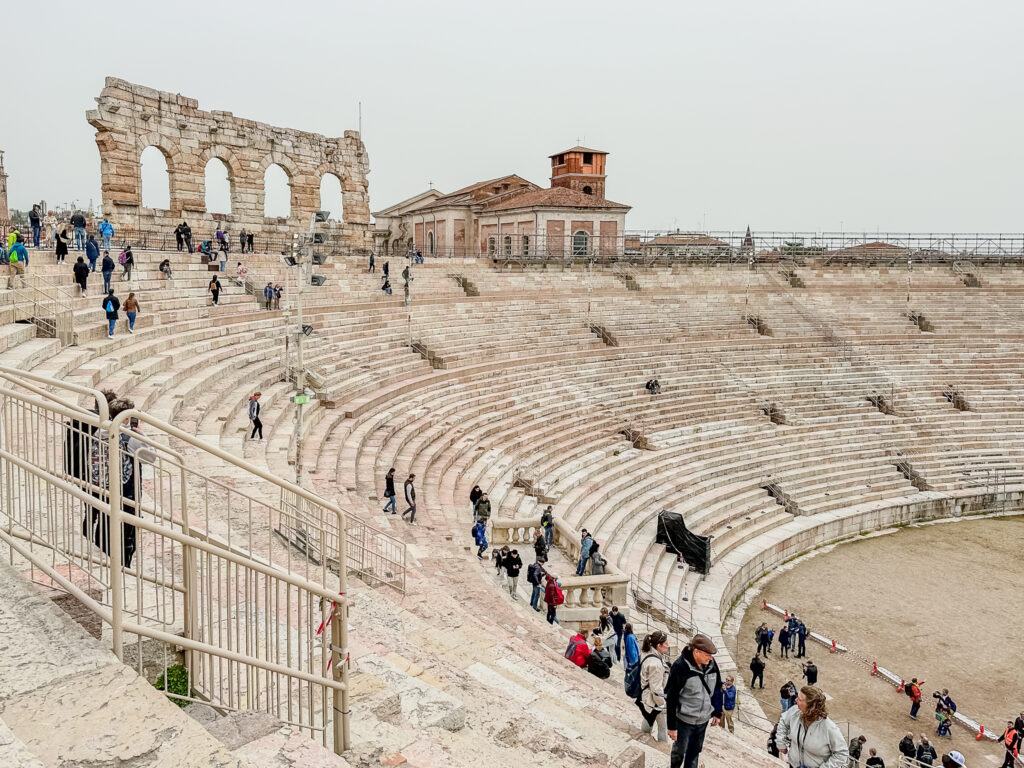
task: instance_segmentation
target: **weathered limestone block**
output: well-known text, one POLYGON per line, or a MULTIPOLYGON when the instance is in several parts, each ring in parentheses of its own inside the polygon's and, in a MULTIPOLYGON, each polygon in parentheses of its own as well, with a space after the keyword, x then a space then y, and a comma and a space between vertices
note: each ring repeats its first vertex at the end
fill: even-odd
POLYGON ((104 211, 122 231, 137 227, 147 232, 164 225, 162 215, 141 206, 140 154, 148 146, 158 146, 166 156, 170 183, 170 215, 175 218, 189 209, 195 237, 207 236, 219 225, 234 233, 243 228, 258 235, 269 232, 263 213, 264 172, 272 162, 284 167, 293 192, 285 231, 305 230, 311 213, 322 208, 319 191, 322 177, 329 172, 343 181, 345 227, 341 248, 368 248, 372 242, 367 194, 369 166, 365 148, 357 131, 345 131, 343 136, 331 138, 308 132, 281 128, 238 117, 227 111, 200 111, 196 100, 108 77, 96 108, 87 112, 87 119, 95 129, 100 156, 104 211), (214 156, 226 162, 232 187, 232 213, 215 218, 206 208, 196 217, 195 200, 205 200, 205 166, 214 156))
POLYGON ((465 726, 466 713, 464 704, 450 695, 406 674, 389 662, 377 656, 365 656, 356 662, 357 669, 380 678, 391 691, 398 694, 401 700, 401 712, 405 719, 418 728, 436 727, 451 731, 458 731, 465 726))

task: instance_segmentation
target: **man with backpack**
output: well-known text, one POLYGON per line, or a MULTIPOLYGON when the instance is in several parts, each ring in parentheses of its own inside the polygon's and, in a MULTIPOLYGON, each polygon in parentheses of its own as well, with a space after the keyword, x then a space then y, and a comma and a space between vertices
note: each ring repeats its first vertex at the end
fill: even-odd
POLYGON ((568 645, 564 654, 565 658, 569 660, 578 667, 586 667, 588 658, 591 654, 591 650, 584 636, 579 632, 570 638, 568 645))
POLYGON ((105 311, 109 326, 108 333, 108 338, 113 338, 120 305, 119 299, 114 294, 114 289, 109 289, 106 297, 103 301, 103 307, 105 311))
POLYGON ((109 251, 104 251, 104 255, 101 264, 101 272, 103 279, 104 287, 104 291, 109 291, 113 272, 115 267, 114 262, 110 255, 109 251))
POLYGON ((543 584, 547 573, 544 567, 545 561, 539 558, 529 566, 527 572, 527 580, 532 588, 530 606, 537 612, 541 611, 540 601, 543 590, 543 584))
POLYGON ((905 685, 904 690, 907 696, 911 698, 912 702, 910 713, 910 717, 916 721, 917 715, 921 705, 922 696, 921 687, 925 681, 919 681, 913 677, 911 682, 905 685))
POLYGON ((488 543, 486 539, 486 526, 478 520, 470 531, 478 548, 477 556, 479 560, 483 560, 483 554, 488 547, 488 543))
POLYGON ((560 587, 554 577, 549 573, 545 575, 546 583, 545 587, 544 602, 548 605, 547 616, 547 620, 549 624, 560 624, 557 618, 557 606, 564 602, 564 596, 560 587))
POLYGON ((8 289, 13 288, 15 284, 15 277, 20 278, 20 282, 24 284, 24 276, 28 259, 28 254, 20 235, 19 235, 10 247, 8 255, 8 259, 10 274, 8 282, 8 289))
POLYGON ((544 535, 547 548, 550 550, 553 544, 553 515, 552 506, 548 505, 541 516, 541 527, 544 535))
POLYGON ((671 667, 665 693, 668 736, 674 742, 671 753, 670 768, 697 768, 708 724, 716 727, 722 715, 722 680, 714 655, 718 651, 710 638, 701 634, 696 634, 671 667))
POLYGON ((115 233, 113 226, 110 223, 108 219, 104 218, 103 222, 99 225, 98 232, 102 238, 103 242, 103 246, 105 250, 109 250, 110 246, 111 240, 115 233))

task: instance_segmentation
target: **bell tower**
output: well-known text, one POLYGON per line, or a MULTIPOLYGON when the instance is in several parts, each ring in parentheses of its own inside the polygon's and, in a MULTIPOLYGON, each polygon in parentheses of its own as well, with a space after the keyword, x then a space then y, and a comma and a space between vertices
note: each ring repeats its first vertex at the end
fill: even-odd
POLYGON ((599 199, 605 199, 605 171, 607 152, 578 146, 550 156, 552 170, 551 187, 562 187, 575 190, 599 199))

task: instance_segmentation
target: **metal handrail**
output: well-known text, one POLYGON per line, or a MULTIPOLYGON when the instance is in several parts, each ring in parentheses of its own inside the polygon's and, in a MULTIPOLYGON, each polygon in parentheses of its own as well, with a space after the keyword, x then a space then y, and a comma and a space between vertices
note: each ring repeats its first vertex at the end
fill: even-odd
POLYGON ((19 296, 23 297, 24 303, 30 303, 32 308, 28 318, 48 335, 59 339, 64 347, 75 343, 74 314, 72 296, 62 288, 35 273, 19 275, 18 280, 19 284, 11 284, 15 299, 16 312, 19 296))

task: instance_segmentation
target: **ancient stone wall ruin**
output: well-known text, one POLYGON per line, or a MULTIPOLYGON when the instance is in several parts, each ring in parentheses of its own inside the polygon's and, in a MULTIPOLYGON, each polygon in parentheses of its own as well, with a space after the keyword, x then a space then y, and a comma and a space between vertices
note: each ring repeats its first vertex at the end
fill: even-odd
POLYGON ((210 237, 219 224, 233 234, 242 228, 262 236, 285 237, 293 232, 308 229, 311 212, 320 209, 320 183, 325 174, 333 174, 340 180, 345 211, 331 211, 331 228, 341 247, 359 248, 372 246, 367 175, 369 171, 368 155, 357 131, 345 131, 343 137, 331 138, 310 132, 281 128, 237 117, 228 112, 199 110, 197 100, 107 77, 96 108, 87 112, 88 122, 94 127, 101 160, 103 211, 122 232, 169 232, 183 220, 188 222, 197 240, 210 237), (142 206, 141 154, 149 146, 158 148, 166 160, 170 189, 169 210, 146 208, 142 206), (290 185, 290 214, 288 218, 264 217, 264 173, 274 163, 285 169, 290 185), (231 214, 209 213, 205 201, 205 167, 213 157, 225 163, 231 187, 231 214))

